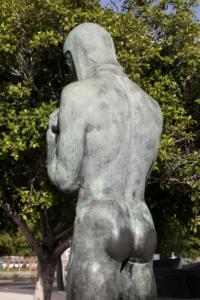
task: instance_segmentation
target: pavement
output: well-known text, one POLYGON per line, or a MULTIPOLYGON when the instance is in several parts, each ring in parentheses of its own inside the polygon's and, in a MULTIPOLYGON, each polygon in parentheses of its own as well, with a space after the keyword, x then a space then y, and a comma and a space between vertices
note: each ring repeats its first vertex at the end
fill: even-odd
MULTIPOLYGON (((33 300, 33 296, 35 287, 35 281, 34 279, 26 278, 21 278, 15 279, 17 278, 13 279, 0 279, 0 300, 33 300)), ((66 292, 60 291, 56 291, 55 285, 52 292, 52 296, 51 300, 66 300, 66 292)))
MULTIPOLYGON (((33 295, 28 294, 12 293, 6 293, 0 292, 0 299, 3 300, 33 300, 33 295)), ((53 292, 51 300, 66 300, 65 293, 66 292, 62 292, 58 291, 60 292, 53 292)))
MULTIPOLYGON (((0 300, 33 300, 34 289, 35 287, 35 280, 36 279, 25 276, 27 278, 16 278, 4 279, 0 279, 0 300)), ((51 300, 66 300, 66 292, 60 291, 56 291, 56 288, 54 283, 54 287, 52 292, 52 296, 51 300)), ((174 299, 166 298, 160 298, 157 300, 184 300, 182 299, 178 299, 172 298, 174 299)), ((188 299, 187 297, 187 300, 200 300, 200 299, 188 299)))
MULTIPOLYGON (((0 292, 0 299, 3 300, 33 300, 33 295, 28 294, 10 293, 6 293, 0 292)), ((65 293, 66 292, 53 292, 51 300, 66 300, 65 293)), ((160 298, 157 300, 186 300, 186 299, 164 298, 160 298)), ((187 298, 187 300, 200 300, 198 299, 189 299, 187 298)))
MULTIPOLYGON (((0 299, 3 300, 33 300, 33 295, 28 294, 12 293, 6 293, 0 292, 0 299)), ((66 300, 65 293, 66 292, 62 292, 58 291, 60 292, 54 292, 53 291, 51 300, 66 300)))

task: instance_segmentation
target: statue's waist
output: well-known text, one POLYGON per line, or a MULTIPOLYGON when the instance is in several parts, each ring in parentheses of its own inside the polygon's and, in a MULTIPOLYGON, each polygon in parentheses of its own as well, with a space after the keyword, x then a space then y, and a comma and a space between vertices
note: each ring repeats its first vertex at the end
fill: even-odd
POLYGON ((79 198, 81 199, 85 199, 85 200, 89 199, 93 201, 94 200, 113 200, 117 197, 115 197, 115 193, 111 191, 108 189, 97 190, 87 187, 81 187, 79 190, 79 198))

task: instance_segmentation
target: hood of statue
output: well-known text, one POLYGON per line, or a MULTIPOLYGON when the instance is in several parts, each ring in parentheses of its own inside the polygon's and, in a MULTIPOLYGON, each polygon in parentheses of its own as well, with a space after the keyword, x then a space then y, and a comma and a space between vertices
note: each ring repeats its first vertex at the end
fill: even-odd
POLYGON ((70 52, 72 56, 75 67, 78 80, 82 80, 93 76, 101 70, 109 70, 115 73, 122 73, 122 68, 118 61, 116 56, 114 44, 110 34, 102 27, 100 25, 93 23, 84 23, 74 28, 69 34, 65 41, 63 50, 64 54, 70 52))

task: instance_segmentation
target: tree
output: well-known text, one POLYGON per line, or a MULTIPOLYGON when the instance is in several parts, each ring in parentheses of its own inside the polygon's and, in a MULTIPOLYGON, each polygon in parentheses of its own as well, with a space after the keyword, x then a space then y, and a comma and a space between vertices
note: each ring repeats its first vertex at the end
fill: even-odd
POLYGON ((54 3, 39 1, 16 1, 13 5, 12 1, 4 1, 0 3, 2 12, 1 19, 1 55, 0 68, 1 84, 0 88, 1 100, 1 206, 8 215, 20 228, 31 247, 38 257, 39 267, 39 275, 35 298, 40 299, 49 299, 57 261, 62 252, 68 247, 69 243, 68 239, 72 233, 74 199, 74 195, 67 195, 68 202, 57 192, 52 189, 47 181, 46 170, 46 156, 45 133, 47 125, 48 116, 55 107, 56 100, 59 99, 60 90, 63 85, 64 76, 62 76, 61 57, 62 50, 57 46, 62 40, 62 33, 57 30, 60 25, 60 15, 66 17, 68 9, 64 8, 57 12, 57 7, 61 2, 54 3), (54 14, 52 20, 52 11, 54 14))
MULTIPOLYGON (((193 256, 197 254, 196 248, 199 242, 199 235, 200 215, 199 211, 200 193, 200 177, 199 128, 199 100, 200 96, 198 87, 199 81, 199 23, 195 20, 194 11, 194 7, 198 5, 198 1, 171 1, 164 0, 160 1, 152 1, 151 5, 144 4, 139 6, 140 14, 135 16, 144 21, 152 38, 152 46, 147 48, 142 54, 139 61, 143 63, 141 84, 147 92, 155 98, 160 104, 163 112, 164 124, 162 139, 157 162, 148 184, 147 197, 152 208, 152 212, 156 223, 159 241, 159 246, 158 250, 167 254, 171 251, 176 250, 180 254, 185 252, 186 241, 191 239, 190 248, 192 244, 194 248, 193 256)), ((126 1, 129 5, 129 9, 134 11, 136 4, 134 1, 126 1)))
POLYGON ((135 14, 136 16, 140 16, 142 15, 142 11, 149 5, 155 2, 155 0, 124 0, 122 5, 122 9, 125 11, 131 12, 135 14))
MULTIPOLYGON (((64 39, 73 27, 87 21, 99 23, 107 29, 113 37, 116 47, 118 58, 129 77, 141 86, 160 103, 164 118, 163 136, 157 162, 148 184, 146 198, 152 211, 157 229, 161 252, 170 252, 169 241, 165 239, 167 230, 166 225, 170 222, 172 235, 176 228, 182 228, 182 240, 193 231, 193 237, 198 239, 199 229, 199 153, 198 149, 199 137, 199 93, 197 89, 198 83, 199 55, 199 41, 197 34, 199 27, 192 14, 192 6, 196 1, 162 1, 146 5, 141 2, 136 15, 131 11, 118 14, 111 9, 101 8, 97 1, 37 0, 32 1, 28 0, 2 0, 0 4, 1 15, 0 36, 0 90, 1 104, 0 111, 1 143, 0 154, 1 166, 0 203, 2 208, 21 230, 38 257, 40 267, 38 285, 43 289, 38 291, 40 299, 50 299, 54 271, 59 255, 68 245, 73 223, 76 195, 62 195, 49 184, 46 173, 46 151, 45 134, 49 115, 58 104, 61 90, 70 80, 62 54, 62 46, 64 39)), ((197 242, 191 241, 194 249, 197 242)))

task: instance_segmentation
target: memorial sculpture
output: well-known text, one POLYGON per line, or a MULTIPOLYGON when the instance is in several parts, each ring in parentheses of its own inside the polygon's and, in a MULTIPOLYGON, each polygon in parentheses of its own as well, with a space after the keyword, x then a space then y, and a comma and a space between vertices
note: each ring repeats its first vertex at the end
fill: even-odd
POLYGON ((138 86, 127 77, 117 59, 112 38, 106 30, 97 24, 85 23, 78 26, 71 31, 64 44, 64 53, 71 67, 71 71, 76 73, 77 81, 71 83, 64 88, 61 95, 60 107, 50 115, 47 134, 48 159, 48 175, 53 184, 63 192, 78 191, 78 196, 67 283, 67 300, 116 300, 121 299, 156 300, 156 289, 152 267, 152 259, 156 244, 156 235, 152 218, 144 198, 145 183, 156 157, 161 135, 162 125, 162 115, 159 105, 138 86))

